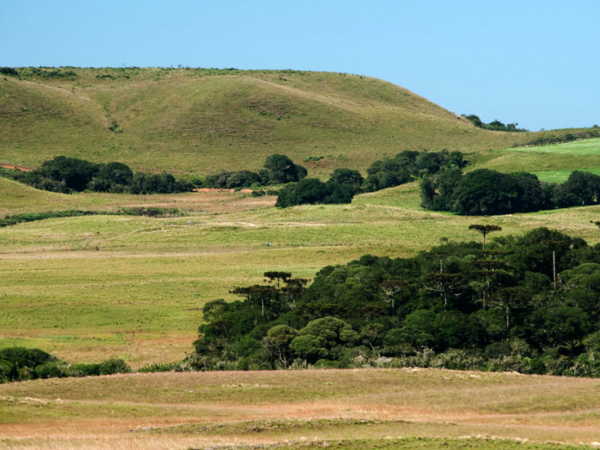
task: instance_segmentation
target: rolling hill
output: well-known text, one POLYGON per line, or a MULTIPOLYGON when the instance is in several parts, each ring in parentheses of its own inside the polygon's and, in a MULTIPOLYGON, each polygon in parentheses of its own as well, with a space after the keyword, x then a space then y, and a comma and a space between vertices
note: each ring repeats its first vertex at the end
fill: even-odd
POLYGON ((325 176, 336 167, 349 167, 363 170, 376 159, 408 149, 480 151, 507 148, 553 132, 531 133, 508 133, 483 130, 475 127, 470 122, 407 90, 387 82, 367 77, 337 73, 286 71, 242 71, 234 70, 148 68, 96 69, 66 68, 52 69, 18 68, 19 76, 2 76, 0 83, 0 162, 33 167, 59 154, 102 162, 119 160, 138 170, 208 174, 223 170, 258 169, 269 154, 283 153, 300 163, 310 157, 323 157, 319 161, 306 163, 312 175, 325 176))

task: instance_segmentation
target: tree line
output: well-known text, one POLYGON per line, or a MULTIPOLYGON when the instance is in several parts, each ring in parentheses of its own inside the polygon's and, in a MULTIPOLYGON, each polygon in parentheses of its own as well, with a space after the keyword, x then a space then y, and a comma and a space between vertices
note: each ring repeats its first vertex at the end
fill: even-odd
POLYGON ((100 363, 78 364, 69 364, 39 349, 30 349, 22 347, 8 347, 0 351, 0 383, 15 381, 24 381, 38 379, 105 375, 131 372, 131 368, 121 359, 110 359, 100 363))
POLYGON ((120 162, 112 162, 105 164, 98 164, 85 160, 63 156, 59 156, 44 162, 38 169, 28 172, 17 170, 8 172, 4 170, 3 174, 15 180, 29 185, 38 189, 61 193, 69 193, 86 191, 99 192, 141 194, 164 194, 186 192, 193 191, 194 185, 190 182, 183 179, 178 180, 172 175, 165 172, 159 174, 141 173, 134 173, 129 166, 120 162))
POLYGON ((459 168, 452 168, 441 172, 434 176, 424 178, 421 183, 421 206, 426 209, 453 212, 460 215, 493 215, 535 211, 576 206, 594 205, 600 203, 600 177, 589 172, 574 171, 564 183, 543 183, 533 174, 522 172, 507 174, 488 169, 477 169, 464 175, 459 168))
MULTIPOLYGON (((500 236, 489 242, 446 242, 414 257, 394 259, 367 255, 345 265, 325 267, 319 271, 312 283, 285 272, 265 272, 266 284, 233 288, 232 292, 241 298, 229 303, 221 299, 208 302, 203 308, 205 323, 199 327, 199 339, 194 343, 195 353, 188 358, 188 363, 197 370, 282 369, 308 367, 362 367, 366 365, 444 367, 457 369, 506 370, 543 374, 600 376, 600 245, 590 246, 585 241, 543 227, 521 236, 500 236)), ((475 224, 470 229, 485 237, 501 227, 475 224)))
POLYGON ((266 158, 263 168, 257 172, 245 170, 233 172, 225 171, 214 175, 210 175, 201 183, 201 187, 223 189, 232 189, 251 188, 256 189, 267 186, 283 184, 300 181, 307 176, 307 171, 304 167, 294 163, 290 158, 285 155, 279 154, 273 154, 266 158))
POLYGON ((457 151, 421 152, 407 150, 398 154, 393 158, 387 158, 376 161, 367 169, 367 179, 363 178, 359 171, 345 168, 336 169, 331 175, 328 181, 324 182, 315 178, 306 178, 296 183, 285 186, 279 193, 276 206, 281 208, 304 204, 339 204, 350 203, 355 195, 365 192, 372 192, 400 185, 428 175, 433 175, 445 169, 456 168, 461 170, 467 163, 463 158, 463 154, 457 151))
POLYGON ((493 131, 516 132, 525 132, 529 130, 522 128, 517 128, 519 123, 513 123, 505 124, 498 120, 495 120, 487 124, 481 120, 478 116, 474 114, 466 115, 461 115, 468 120, 474 125, 479 128, 493 131))

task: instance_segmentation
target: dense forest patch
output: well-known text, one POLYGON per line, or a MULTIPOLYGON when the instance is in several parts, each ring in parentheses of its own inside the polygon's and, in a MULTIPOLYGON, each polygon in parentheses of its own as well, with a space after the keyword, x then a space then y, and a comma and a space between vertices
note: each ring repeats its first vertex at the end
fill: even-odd
POLYGON ((455 168, 459 170, 466 166, 467 162, 463 158, 463 154, 457 151, 421 152, 407 150, 398 154, 393 158, 385 158, 374 162, 367 170, 368 175, 365 180, 357 170, 343 168, 335 169, 326 183, 313 178, 303 180, 298 183, 288 185, 280 191, 276 205, 283 208, 303 204, 343 204, 350 203, 355 195, 365 192, 373 192, 383 189, 401 185, 428 175, 434 175, 444 170, 455 168))
MULTIPOLYGON (((486 246, 476 242, 448 242, 412 258, 393 259, 367 255, 344 266, 328 266, 319 271, 312 285, 285 272, 264 273, 271 283, 233 289, 243 300, 230 303, 220 299, 207 303, 204 308, 206 324, 199 326, 200 337, 195 343, 196 353, 187 361, 198 370, 236 369, 271 369, 295 367, 354 367, 366 364, 397 366, 416 366, 487 370, 511 370, 527 373, 600 376, 600 309, 595 299, 600 293, 600 246, 591 247, 582 239, 540 227, 520 237, 510 236, 495 239, 486 246)), ((485 235, 499 229, 473 226, 473 230, 485 235)))
POLYGON ((574 171, 563 184, 540 182, 536 175, 529 173, 503 173, 488 169, 478 169, 463 175, 460 169, 454 168, 442 172, 432 177, 425 178, 421 183, 421 204, 424 208, 439 211, 448 211, 463 215, 491 215, 517 213, 578 206, 594 205, 600 203, 600 176, 588 172, 574 171))
POLYGON ((10 170, 3 169, 0 174, 42 190, 61 193, 68 193, 85 191, 119 193, 142 194, 162 194, 188 192, 193 190, 194 185, 186 180, 176 180, 174 176, 165 172, 160 174, 140 173, 134 173, 127 165, 120 162, 112 162, 105 164, 98 164, 85 160, 62 156, 58 156, 42 164, 40 168, 32 171, 10 170))

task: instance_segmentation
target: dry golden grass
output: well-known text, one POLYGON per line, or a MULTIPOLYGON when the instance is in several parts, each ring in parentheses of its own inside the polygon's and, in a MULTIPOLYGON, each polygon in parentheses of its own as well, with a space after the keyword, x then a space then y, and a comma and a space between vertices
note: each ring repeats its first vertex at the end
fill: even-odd
POLYGON ((0 386, 0 448, 115 449, 148 448, 184 448, 231 444, 251 444, 305 440, 377 439, 388 436, 457 438, 463 436, 489 436, 572 443, 591 443, 598 440, 600 425, 600 384, 597 380, 511 374, 464 372, 424 369, 363 369, 359 370, 317 370, 305 371, 136 374, 80 379, 41 380, 0 386))
POLYGON ((0 177, 0 197, 4 200, 0 204, 0 217, 7 215, 36 212, 57 211, 75 209, 101 211, 115 211, 120 208, 143 207, 154 207, 173 208, 192 213, 218 214, 230 212, 237 212, 274 206, 276 200, 275 196, 253 197, 248 194, 223 192, 196 192, 172 195, 135 195, 84 193, 67 195, 38 190, 23 184, 4 178, 0 177))

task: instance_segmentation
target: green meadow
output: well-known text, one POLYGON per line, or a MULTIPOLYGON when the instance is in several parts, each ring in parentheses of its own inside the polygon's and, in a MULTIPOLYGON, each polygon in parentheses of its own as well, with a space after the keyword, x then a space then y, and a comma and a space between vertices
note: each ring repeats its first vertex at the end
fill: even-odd
POLYGON ((565 181, 573 170, 577 170, 600 174, 600 139, 595 138, 566 143, 542 146, 532 146, 485 152, 475 157, 475 167, 487 168, 504 172, 524 171, 534 173, 543 181, 560 183, 565 181))
MULTIPOLYGON (((262 273, 269 270, 282 270, 311 279, 323 266, 346 263, 367 253, 406 258, 443 240, 478 240, 479 236, 467 230, 472 222, 502 225, 502 234, 519 234, 542 225, 583 237, 591 243, 599 242, 600 234, 591 221, 597 218, 599 206, 485 218, 461 217, 422 210, 419 206, 418 185, 413 183, 392 189, 357 196, 351 205, 303 206, 280 210, 272 207, 273 197, 260 199, 261 203, 245 193, 195 193, 170 196, 175 205, 194 195, 199 206, 212 198, 222 211, 188 210, 183 217, 153 218, 122 216, 92 216, 50 219, 0 228, 0 285, 4 314, 0 315, 1 346, 23 345, 43 348, 70 362, 92 361, 111 356, 122 357, 135 367, 148 363, 181 359, 189 351, 202 318, 201 309, 205 302, 218 298, 236 299, 229 291, 234 287, 264 282, 262 273)), ((79 201, 80 196, 60 196, 79 201)), ((134 196, 124 196, 123 200, 132 201, 134 196)))

